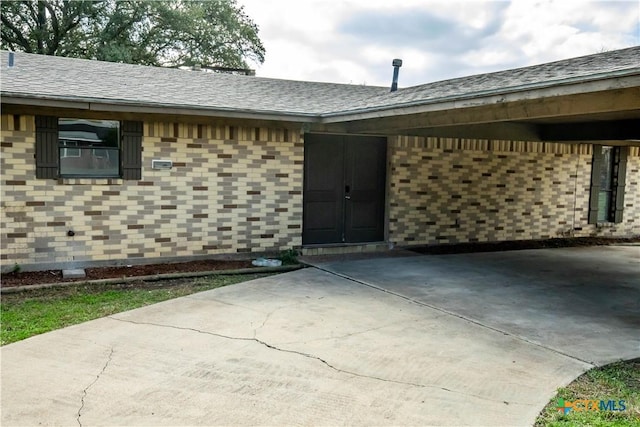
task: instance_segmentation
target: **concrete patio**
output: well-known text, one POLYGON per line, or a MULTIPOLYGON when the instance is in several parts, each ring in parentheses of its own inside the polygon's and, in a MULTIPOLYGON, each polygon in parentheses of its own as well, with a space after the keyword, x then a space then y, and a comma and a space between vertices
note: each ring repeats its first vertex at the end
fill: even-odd
POLYGON ((539 250, 458 255, 424 256, 319 262, 316 268, 310 268, 172 300, 35 337, 2 348, 2 425, 530 425, 556 390, 595 365, 640 355, 640 246, 539 250))

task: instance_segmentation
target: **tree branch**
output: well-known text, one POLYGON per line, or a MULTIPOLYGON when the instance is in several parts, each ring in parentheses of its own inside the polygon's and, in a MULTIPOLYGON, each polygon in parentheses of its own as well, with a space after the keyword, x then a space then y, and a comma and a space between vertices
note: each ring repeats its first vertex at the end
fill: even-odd
POLYGON ((37 6, 38 4, 37 25, 38 31, 36 35, 37 39, 37 47, 38 53, 43 54, 45 53, 44 46, 44 38, 46 26, 46 17, 45 12, 44 1, 38 0, 37 6))
POLYGON ((53 37, 47 45, 47 55, 53 55, 57 50, 62 36, 59 31, 59 23, 55 11, 49 2, 43 2, 50 15, 53 31, 53 37))
MULTIPOLYGON (((11 30, 17 39, 13 39, 13 41, 24 48, 25 52, 32 53, 33 51, 28 41, 21 33, 18 28, 14 26, 12 22, 7 19, 5 15, 1 15, 1 20, 3 25, 11 30)), ((2 37, 5 38, 5 36, 3 33, 2 37)))

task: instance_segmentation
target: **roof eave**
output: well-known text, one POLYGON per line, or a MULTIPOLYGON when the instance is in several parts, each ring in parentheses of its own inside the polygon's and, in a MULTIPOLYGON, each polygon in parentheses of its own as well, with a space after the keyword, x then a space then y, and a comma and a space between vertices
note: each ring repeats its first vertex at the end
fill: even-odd
POLYGON ((355 110, 328 113, 322 114, 320 122, 324 124, 335 123, 410 114, 466 108, 502 103, 539 99, 556 96, 570 95, 636 87, 640 87, 640 69, 634 69, 617 74, 612 73, 598 79, 569 79, 497 90, 478 92, 469 94, 415 101, 355 110))
POLYGON ((144 114, 178 115, 242 119, 251 119, 273 121, 281 121, 307 123, 318 122, 319 115, 313 114, 251 110, 243 110, 227 108, 208 108, 200 106, 196 106, 165 104, 149 104, 126 101, 121 101, 98 99, 68 99, 61 97, 36 96, 2 91, 0 100, 4 104, 15 104, 31 106, 92 111, 137 113, 144 114))

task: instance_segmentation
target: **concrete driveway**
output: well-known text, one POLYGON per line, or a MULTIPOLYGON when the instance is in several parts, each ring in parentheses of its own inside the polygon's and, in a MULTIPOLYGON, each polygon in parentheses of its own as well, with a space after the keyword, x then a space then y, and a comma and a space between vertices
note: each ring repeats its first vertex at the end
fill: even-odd
POLYGON ((640 355, 640 247, 605 247, 376 259, 324 263, 307 269, 206 292, 123 313, 28 339, 2 348, 2 425, 528 425, 557 389, 596 364, 640 355))

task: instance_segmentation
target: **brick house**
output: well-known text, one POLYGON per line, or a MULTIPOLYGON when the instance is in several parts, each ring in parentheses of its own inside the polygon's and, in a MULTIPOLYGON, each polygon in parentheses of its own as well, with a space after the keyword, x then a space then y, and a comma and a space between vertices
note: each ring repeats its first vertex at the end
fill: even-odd
POLYGON ((298 247, 344 246, 355 251, 390 245, 400 246, 533 239, 567 236, 640 236, 640 46, 524 68, 431 83, 390 92, 388 88, 280 80, 15 53, 15 64, 8 66, 8 52, 2 52, 1 123, 2 200, 1 263, 4 270, 18 263, 24 269, 152 262, 255 253, 298 247))

